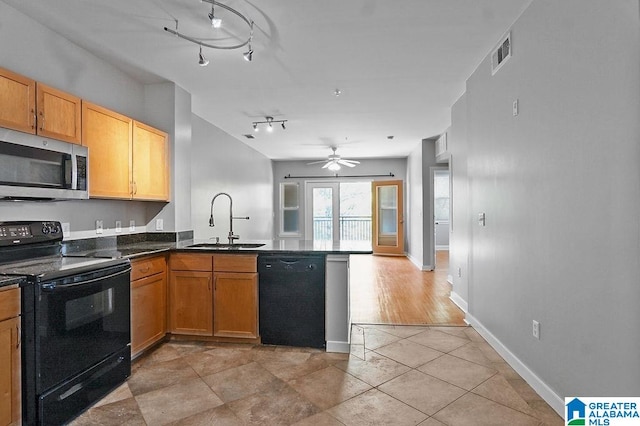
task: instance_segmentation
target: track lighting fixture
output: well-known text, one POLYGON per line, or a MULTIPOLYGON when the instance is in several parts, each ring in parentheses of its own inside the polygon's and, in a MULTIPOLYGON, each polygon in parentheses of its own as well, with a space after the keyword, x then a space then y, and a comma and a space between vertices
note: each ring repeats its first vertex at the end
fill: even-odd
POLYGON ((210 21, 213 28, 220 28, 222 24, 222 19, 218 17, 215 16, 214 9, 214 4, 212 3, 211 7, 211 11, 208 15, 208 17, 210 21))
MULTIPOLYGON (((205 2, 211 4, 211 10, 207 15, 212 27, 216 28, 220 28, 222 24, 222 20, 220 16, 215 14, 214 6, 225 10, 235 15, 243 21, 249 28, 249 36, 242 42, 235 44, 219 44, 212 42, 210 38, 199 38, 184 34, 178 31, 178 20, 175 18, 175 30, 164 26, 164 30, 182 39, 200 46, 200 57, 199 64, 203 66, 207 65, 209 61, 205 59, 202 53, 202 47, 217 49, 227 49, 225 50, 237 49, 248 45, 248 51, 243 53, 243 58, 248 62, 252 61, 253 50, 251 46, 254 22, 236 10, 226 5, 214 0, 200 0, 200 2, 205 2)), ((226 37, 222 40, 232 40, 236 37, 226 37)), ((229 26, 225 25, 225 29, 229 30, 229 26)))
POLYGON ((199 55, 199 60, 198 64, 203 67, 208 65, 209 64, 209 60, 206 59, 203 55, 202 50, 202 46, 200 46, 199 55))
POLYGON ((265 124, 267 125, 266 130, 269 132, 273 132, 273 124, 276 123, 280 123, 283 130, 287 130, 286 129, 285 123, 289 120, 274 120, 272 116, 266 116, 264 121, 257 121, 252 123, 253 128, 255 132, 259 132, 259 125, 261 124, 265 124))

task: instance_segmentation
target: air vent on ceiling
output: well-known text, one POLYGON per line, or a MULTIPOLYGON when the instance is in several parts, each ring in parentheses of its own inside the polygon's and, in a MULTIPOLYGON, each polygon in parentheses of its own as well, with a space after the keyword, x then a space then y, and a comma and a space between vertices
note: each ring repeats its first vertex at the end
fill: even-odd
POLYGON ((250 134, 244 134, 243 136, 248 139, 255 139, 254 135, 250 134))
POLYGON ((512 47, 511 44, 510 32, 508 32, 501 40, 497 47, 492 51, 491 56, 492 75, 494 75, 507 61, 511 56, 512 47))

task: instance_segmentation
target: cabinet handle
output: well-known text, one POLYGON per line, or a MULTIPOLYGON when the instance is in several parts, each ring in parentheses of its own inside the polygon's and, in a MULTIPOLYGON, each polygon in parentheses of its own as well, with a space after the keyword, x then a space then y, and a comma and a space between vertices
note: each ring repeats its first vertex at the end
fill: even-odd
POLYGON ((31 112, 33 115, 33 120, 31 124, 31 128, 34 129, 36 128, 37 120, 37 115, 35 111, 35 110, 32 109, 31 112))
POLYGON ((209 278, 208 281, 208 290, 211 290, 211 278, 209 278))
POLYGON ((40 129, 41 131, 45 129, 44 128, 45 119, 44 115, 42 111, 40 111, 40 119, 41 117, 40 124, 40 129))
POLYGON ((145 273, 147 273, 150 269, 150 267, 148 266, 145 268, 140 268, 140 272, 145 273))
POLYGON ((133 182, 133 193, 134 195, 137 194, 137 184, 134 180, 133 182))
POLYGON ((19 325, 16 325, 17 340, 16 349, 19 349, 21 345, 21 335, 19 325))

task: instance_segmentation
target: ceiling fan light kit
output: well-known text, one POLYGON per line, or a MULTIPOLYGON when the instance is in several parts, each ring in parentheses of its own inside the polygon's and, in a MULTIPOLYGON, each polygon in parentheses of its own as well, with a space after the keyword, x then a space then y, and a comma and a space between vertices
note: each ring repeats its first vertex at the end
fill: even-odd
POLYGON ((337 171, 341 169, 341 166, 344 166, 352 168, 361 163, 356 160, 343 159, 340 155, 336 154, 337 147, 331 147, 333 154, 329 155, 327 159, 308 163, 306 165, 323 164, 322 169, 327 169, 333 171, 337 171))
POLYGON ((210 62, 204 56, 202 52, 202 47, 217 49, 224 49, 226 50, 237 49, 248 45, 248 50, 242 54, 245 61, 252 62, 253 50, 251 46, 253 35, 254 22, 238 11, 226 5, 213 0, 200 0, 200 2, 211 3, 211 9, 207 16, 207 20, 213 29, 219 29, 222 25, 222 18, 214 11, 214 5, 228 11, 240 18, 249 28, 249 34, 245 41, 234 44, 216 44, 209 41, 210 39, 199 38, 182 33, 178 31, 178 20, 175 18, 175 30, 164 26, 164 30, 182 39, 190 42, 199 45, 198 65, 205 66, 210 62))

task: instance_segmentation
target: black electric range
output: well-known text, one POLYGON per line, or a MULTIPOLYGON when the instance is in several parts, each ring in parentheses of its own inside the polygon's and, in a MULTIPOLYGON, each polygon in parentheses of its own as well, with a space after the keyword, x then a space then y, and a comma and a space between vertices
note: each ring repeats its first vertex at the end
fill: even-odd
POLYGON ((13 280, 21 286, 22 398, 22 421, 23 425, 66 424, 125 380, 130 374, 130 262, 126 259, 64 256, 60 250, 63 237, 61 223, 54 221, 21 221, 17 222, 0 222, 0 275, 3 280, 13 280))

